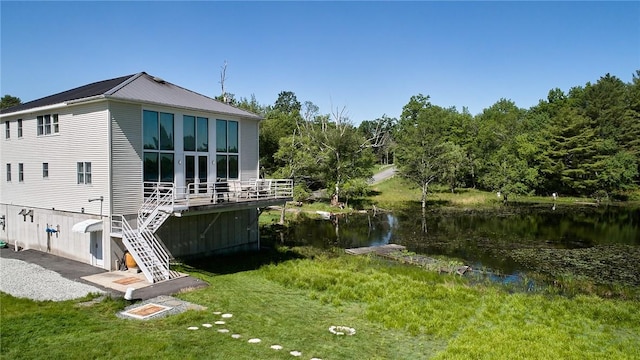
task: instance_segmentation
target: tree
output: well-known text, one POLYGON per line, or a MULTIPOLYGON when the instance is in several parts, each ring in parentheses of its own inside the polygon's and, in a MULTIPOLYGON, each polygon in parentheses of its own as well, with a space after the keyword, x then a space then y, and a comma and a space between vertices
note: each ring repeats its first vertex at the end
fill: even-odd
POLYGON ((378 162, 382 164, 389 164, 390 163, 390 155, 392 155, 395 143, 393 137, 394 128, 397 122, 397 119, 388 117, 385 115, 375 120, 368 120, 362 121, 357 130, 367 139, 378 162))
POLYGON ((357 130, 350 121, 346 112, 346 107, 333 109, 331 117, 318 117, 321 121, 320 127, 315 126, 310 134, 313 142, 319 144, 319 152, 318 157, 324 159, 323 171, 326 185, 334 189, 333 198, 334 203, 340 202, 341 188, 346 182, 361 178, 369 178, 372 174, 371 168, 373 164, 373 154, 367 140, 357 130))
POLYGON ((293 92, 287 91, 282 91, 279 95, 273 107, 267 109, 264 121, 261 122, 259 138, 260 144, 260 163, 267 173, 271 173, 284 164, 278 163, 273 155, 278 151, 280 139, 292 135, 298 128, 298 124, 301 120, 300 109, 300 104, 293 92))
POLYGON ((426 208, 428 186, 441 176, 442 163, 445 159, 441 156, 445 150, 443 135, 443 128, 446 128, 446 118, 451 115, 451 111, 432 105, 429 101, 429 97, 420 94, 411 97, 409 101, 404 107, 397 127, 395 136, 398 146, 396 153, 397 164, 400 176, 416 184, 422 189, 421 200, 422 208, 426 208))
POLYGON ((237 107, 244 110, 249 111, 255 114, 262 116, 266 115, 266 107, 258 103, 254 94, 253 93, 249 99, 245 98, 241 98, 235 105, 237 107))
POLYGON ((468 161, 466 157, 466 154, 462 147, 450 141, 440 144, 442 152, 440 156, 441 164, 441 168, 440 181, 448 185, 452 193, 455 192, 456 187, 458 186, 461 180, 461 174, 467 166, 468 161))
POLYGON ((7 94, 3 96, 0 100, 0 109, 3 109, 19 105, 22 103, 20 98, 12 96, 7 94))

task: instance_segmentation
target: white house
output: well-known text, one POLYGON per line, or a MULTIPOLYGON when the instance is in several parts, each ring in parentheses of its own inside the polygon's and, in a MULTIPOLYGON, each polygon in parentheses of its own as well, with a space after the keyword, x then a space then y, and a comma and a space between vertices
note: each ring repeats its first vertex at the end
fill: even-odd
POLYGON ((117 269, 126 249, 130 252, 151 283, 169 279, 175 274, 169 268, 170 259, 248 250, 259 248, 258 217, 261 209, 291 200, 293 184, 291 180, 259 179, 258 131, 261 117, 141 72, 137 74, 96 82, 6 109, 0 110, 0 162, 3 174, 0 183, 0 240, 27 249, 36 249, 110 270, 117 269))

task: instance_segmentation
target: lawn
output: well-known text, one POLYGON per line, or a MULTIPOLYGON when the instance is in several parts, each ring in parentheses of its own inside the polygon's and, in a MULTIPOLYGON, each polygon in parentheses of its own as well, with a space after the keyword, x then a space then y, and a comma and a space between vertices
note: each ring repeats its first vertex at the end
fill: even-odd
POLYGON ((156 358, 178 359, 290 359, 289 351, 300 351, 303 359, 495 359, 506 358, 547 359, 564 358, 587 359, 640 359, 640 314, 634 301, 602 299, 594 296, 565 297, 525 293, 511 293, 495 285, 469 285, 465 279, 455 275, 444 275, 375 258, 344 255, 341 251, 329 252, 298 248, 198 262, 181 269, 208 282, 210 287, 177 295, 181 299, 208 307, 205 311, 192 310, 181 314, 146 321, 121 319, 114 315, 128 304, 123 299, 108 299, 91 306, 77 306, 80 301, 54 302, 35 302, 0 294, 1 335, 0 354, 2 358, 21 359, 61 358, 68 359, 156 358), (233 316, 224 326, 231 332, 223 333, 201 327, 203 323, 213 323, 221 318, 214 311, 230 312, 233 316), (356 328, 355 336, 337 336, 328 331, 333 324, 356 328), (259 344, 248 343, 249 338, 261 338, 259 344), (282 345, 282 350, 270 349, 275 344, 282 345), (197 331, 186 330, 191 326, 200 326, 197 331), (240 339, 231 338, 232 333, 242 335, 240 339))

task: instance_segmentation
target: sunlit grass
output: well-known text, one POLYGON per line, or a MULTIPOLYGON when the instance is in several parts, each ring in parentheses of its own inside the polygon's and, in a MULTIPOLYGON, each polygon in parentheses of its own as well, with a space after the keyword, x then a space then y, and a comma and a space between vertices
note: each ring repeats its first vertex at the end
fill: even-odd
MULTIPOLYGON (((195 275, 209 283, 207 288, 178 295, 182 299, 207 307, 205 311, 193 311, 149 321, 127 320, 114 316, 128 303, 123 300, 107 300, 89 307, 77 306, 77 301, 59 302, 35 302, 0 294, 1 336, 0 355, 8 359, 71 359, 154 358, 276 359, 292 358, 288 351, 297 350, 303 353, 302 358, 349 359, 466 359, 470 358, 487 359, 510 358, 543 359, 567 358, 586 359, 639 359, 640 315, 635 301, 602 299, 592 296, 565 297, 535 294, 512 294, 495 285, 469 285, 465 279, 456 275, 445 275, 372 257, 356 257, 334 252, 323 253, 313 252, 313 258, 298 258, 260 266, 254 269, 219 275, 207 268, 199 269, 195 275), (215 328, 188 331, 187 327, 216 321, 215 310, 234 314, 224 326, 230 330, 229 334, 216 333, 215 328), (356 335, 339 337, 327 331, 331 325, 343 325, 356 328, 356 335), (247 340, 254 337, 262 339, 261 344, 248 344, 247 340), (272 344, 283 345, 281 352, 269 349, 272 344), (230 333, 242 334, 242 339, 232 339, 230 333)), ((298 248, 298 257, 306 253, 298 248)))

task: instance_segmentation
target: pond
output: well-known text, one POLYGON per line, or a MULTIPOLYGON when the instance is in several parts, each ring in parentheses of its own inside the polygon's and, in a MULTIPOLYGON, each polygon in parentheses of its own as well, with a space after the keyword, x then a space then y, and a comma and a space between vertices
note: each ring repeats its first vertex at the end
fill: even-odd
POLYGON ((513 203, 497 209, 485 210, 452 210, 438 209, 428 210, 423 214, 419 206, 394 213, 358 214, 333 217, 329 220, 306 219, 285 230, 280 239, 288 245, 307 245, 323 248, 335 247, 346 248, 380 245, 394 243, 406 246, 409 251, 430 256, 439 255, 456 258, 475 268, 486 268, 504 275, 534 272, 555 276, 573 275, 586 277, 601 283, 611 283, 635 286, 640 285, 640 275, 636 265, 640 263, 640 208, 609 206, 534 204, 523 204, 513 203))

